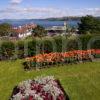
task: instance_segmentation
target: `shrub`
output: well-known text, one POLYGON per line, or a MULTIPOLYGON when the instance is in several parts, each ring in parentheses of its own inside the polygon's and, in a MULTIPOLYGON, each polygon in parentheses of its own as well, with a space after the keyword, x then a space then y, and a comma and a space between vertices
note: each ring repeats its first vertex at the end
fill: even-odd
POLYGON ((19 41, 17 44, 18 49, 17 56, 18 54, 18 58, 24 58, 24 41, 19 41))
POLYGON ((7 41, 8 42, 3 42, 1 45, 1 51, 0 49, 2 59, 9 59, 14 56, 15 51, 15 47, 13 42, 7 41))
POLYGON ((48 53, 53 52, 53 46, 54 48, 53 44, 54 45, 52 40, 45 40, 43 41, 44 53, 48 53))
POLYGON ((38 41, 35 40, 31 40, 33 41, 29 41, 28 44, 28 56, 36 55, 36 42, 38 41))
POLYGON ((98 37, 98 41, 97 39, 94 43, 91 44, 91 48, 88 49, 100 49, 100 42, 99 38, 100 36, 98 35, 99 36, 95 35, 81 35, 77 37, 76 37, 72 39, 73 38, 67 38, 63 36, 59 36, 47 39, 43 38, 44 39, 40 38, 42 39, 36 39, 29 41, 19 41, 15 43, 11 42, 12 41, 4 42, 3 42, 0 48, 0 59, 6 58, 9 59, 14 55, 16 55, 14 54, 18 55, 18 58, 23 58, 29 56, 29 57, 39 54, 54 52, 64 52, 72 50, 78 50, 80 49, 85 50, 87 49, 87 45, 90 40, 94 38, 92 37, 98 37), (79 42, 76 40, 80 40, 80 43, 82 47, 83 48, 78 48, 78 44, 79 42), (14 50, 17 45, 17 52, 14 52, 14 50), (2 54, 2 58, 1 56, 2 54))
POLYGON ((67 44, 67 51, 76 50, 78 50, 78 44, 77 39, 69 39, 68 43, 67 44))
POLYGON ((87 49, 87 45, 89 41, 93 36, 91 35, 81 35, 79 38, 82 44, 82 49, 85 50, 87 49))

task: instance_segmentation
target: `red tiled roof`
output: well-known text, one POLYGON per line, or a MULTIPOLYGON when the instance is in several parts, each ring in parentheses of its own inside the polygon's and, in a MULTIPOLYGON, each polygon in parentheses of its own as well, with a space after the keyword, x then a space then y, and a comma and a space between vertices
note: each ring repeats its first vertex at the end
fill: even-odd
POLYGON ((27 25, 21 26, 14 28, 13 29, 14 32, 20 34, 18 33, 22 34, 26 32, 28 30, 36 27, 38 25, 33 24, 29 24, 27 25))

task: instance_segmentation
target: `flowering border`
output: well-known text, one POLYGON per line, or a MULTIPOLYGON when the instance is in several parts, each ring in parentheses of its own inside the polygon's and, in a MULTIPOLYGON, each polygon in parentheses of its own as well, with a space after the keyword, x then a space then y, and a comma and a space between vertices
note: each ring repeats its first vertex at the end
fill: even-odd
POLYGON ((51 67, 48 65, 57 65, 61 64, 63 65, 64 63, 68 63, 66 64, 71 63, 75 63, 89 61, 93 61, 95 56, 95 55, 99 55, 100 53, 100 49, 93 49, 89 50, 77 50, 66 52, 62 52, 60 53, 58 52, 46 54, 39 54, 35 56, 31 57, 27 57, 25 60, 24 67, 25 65, 25 69, 36 68, 43 68, 49 66, 47 67, 51 67))
POLYGON ((39 77, 38 77, 33 80, 29 80, 21 82, 20 84, 13 89, 13 92, 11 96, 10 100, 69 100, 69 97, 68 96, 62 87, 59 80, 56 79, 52 76, 41 77, 43 76, 39 77))

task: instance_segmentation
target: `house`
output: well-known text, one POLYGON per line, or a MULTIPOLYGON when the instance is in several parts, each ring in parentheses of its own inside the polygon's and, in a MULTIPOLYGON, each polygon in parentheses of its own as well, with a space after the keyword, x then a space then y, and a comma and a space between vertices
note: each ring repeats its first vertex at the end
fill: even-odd
POLYGON ((68 34, 66 33, 67 29, 67 24, 68 23, 64 22, 64 26, 54 26, 46 28, 46 29, 48 33, 48 35, 52 35, 63 34, 68 34))
POLYGON ((33 29, 38 25, 34 24, 28 24, 26 25, 17 27, 13 27, 13 34, 12 35, 20 39, 23 39, 27 37, 32 35, 32 29, 33 29))

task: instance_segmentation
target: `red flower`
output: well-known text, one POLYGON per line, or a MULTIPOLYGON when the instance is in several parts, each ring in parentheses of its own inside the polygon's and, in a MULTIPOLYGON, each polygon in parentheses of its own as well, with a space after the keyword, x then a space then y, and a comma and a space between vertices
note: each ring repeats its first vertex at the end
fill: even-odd
POLYGON ((33 100, 33 96, 29 96, 29 100, 33 100))

